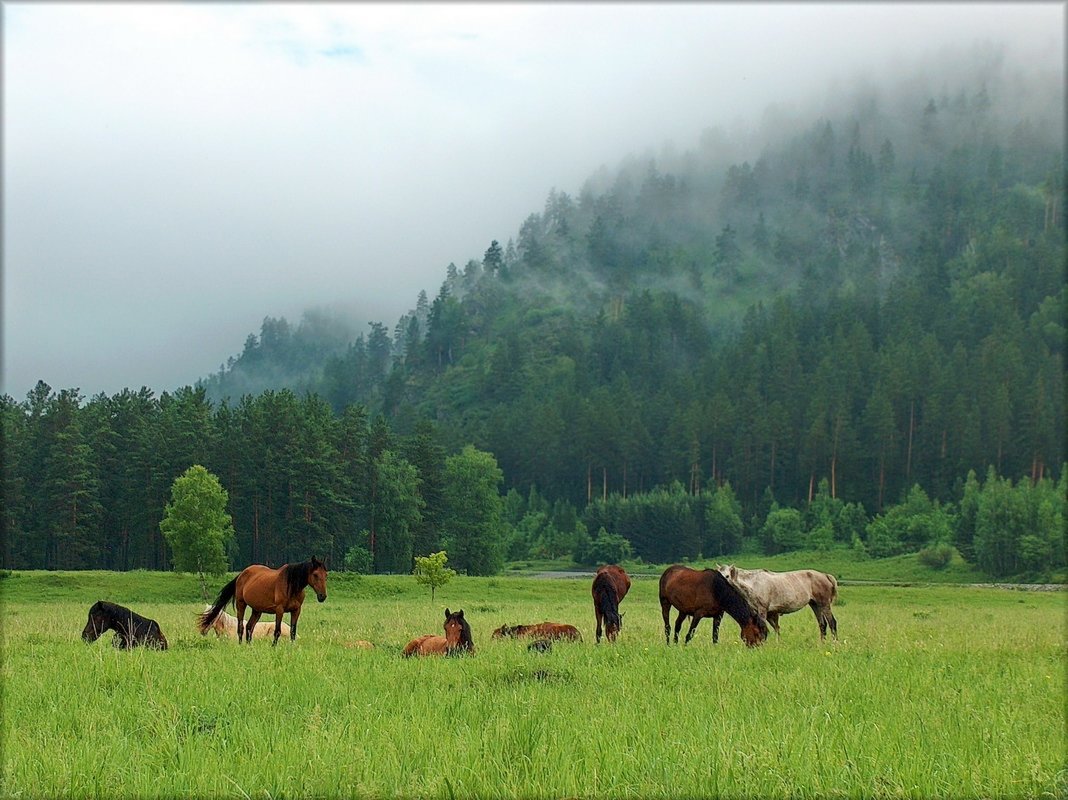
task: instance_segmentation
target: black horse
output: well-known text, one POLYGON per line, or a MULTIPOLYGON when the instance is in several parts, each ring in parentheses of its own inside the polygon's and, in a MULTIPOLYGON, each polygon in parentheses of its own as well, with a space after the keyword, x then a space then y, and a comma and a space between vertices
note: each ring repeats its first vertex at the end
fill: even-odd
POLYGON ((116 634, 113 639, 113 645, 121 649, 127 649, 141 645, 166 650, 168 643, 156 621, 143 617, 129 609, 111 602, 100 600, 93 604, 89 611, 87 623, 82 633, 83 640, 90 644, 108 630, 114 630, 116 634))

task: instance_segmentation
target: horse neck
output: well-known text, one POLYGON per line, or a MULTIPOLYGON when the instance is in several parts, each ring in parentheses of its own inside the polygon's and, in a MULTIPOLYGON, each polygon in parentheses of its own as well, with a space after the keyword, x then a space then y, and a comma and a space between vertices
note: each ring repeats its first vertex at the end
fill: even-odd
POLYGON ((713 571, 712 577, 713 593, 723 610, 742 626, 754 617, 754 612, 740 591, 718 572, 713 571))
POLYGON ((283 571, 289 595, 293 595, 298 593, 308 586, 308 578, 311 571, 310 562, 299 562, 301 563, 288 564, 281 568, 283 571))
POLYGON ((597 602, 597 607, 603 614, 611 619, 618 618, 618 603, 614 586, 608 581, 602 581, 598 583, 597 602))

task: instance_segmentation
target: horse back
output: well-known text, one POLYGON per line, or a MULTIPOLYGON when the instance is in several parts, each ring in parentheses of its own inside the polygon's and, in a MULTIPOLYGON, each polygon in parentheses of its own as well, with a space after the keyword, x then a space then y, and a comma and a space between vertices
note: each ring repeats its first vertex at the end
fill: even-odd
POLYGON ((698 570, 682 565, 676 564, 666 569, 660 580, 660 599, 662 605, 666 603, 685 613, 700 612, 704 614, 714 614, 719 612, 719 605, 710 579, 712 570, 698 570))
POLYGON ((439 636, 431 634, 426 634, 411 640, 405 647, 402 653, 403 657, 409 657, 413 655, 425 655, 441 653, 442 655, 446 650, 446 638, 443 636, 439 636))
POLYGON ((241 572, 237 579, 236 594, 245 604, 260 612, 276 610, 278 606, 287 604, 287 588, 282 573, 282 568, 275 569, 262 565, 251 565, 241 572))
POLYGON ((597 583, 597 579, 602 577, 615 590, 617 602, 620 602, 627 594, 631 586, 631 581, 625 570, 617 565, 605 565, 598 569, 595 576, 595 586, 597 583))

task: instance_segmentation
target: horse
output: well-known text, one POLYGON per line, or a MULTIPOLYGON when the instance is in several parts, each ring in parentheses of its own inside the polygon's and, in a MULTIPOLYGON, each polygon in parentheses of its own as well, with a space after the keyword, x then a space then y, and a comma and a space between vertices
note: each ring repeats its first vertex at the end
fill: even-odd
POLYGON ((659 595, 664 624, 665 642, 670 645, 669 613, 672 607, 678 609, 673 638, 676 644, 685 617, 691 616, 691 624, 684 641, 689 644, 701 619, 710 616, 713 620, 713 644, 717 643, 719 627, 724 611, 739 624, 743 641, 750 647, 759 645, 768 637, 767 626, 750 599, 718 571, 713 569, 697 570, 677 564, 666 569, 660 578, 659 595))
POLYGON ((517 625, 513 626, 503 625, 494 631, 492 635, 493 639, 511 638, 534 637, 553 640, 582 641, 581 633, 574 625, 546 621, 541 623, 529 625, 517 625))
POLYGON ((465 619, 463 610, 453 613, 446 607, 444 626, 445 636, 440 636, 429 634, 418 637, 410 641, 403 651, 402 655, 407 658, 412 656, 441 655, 449 656, 467 653, 473 654, 475 650, 470 627, 465 619))
MULTIPOLYGON (((206 635, 209 629, 213 629, 218 637, 231 636, 237 634, 237 618, 221 610, 212 624, 207 628, 201 630, 201 635, 206 635)), ((273 634, 273 627, 257 628, 253 631, 253 638, 270 638, 273 634)), ((290 626, 282 621, 281 628, 281 635, 287 637, 290 633, 290 626)), ((205 612, 211 611, 211 605, 205 605, 205 612)))
POLYGON ((295 641, 298 621, 307 585, 313 588, 320 603, 326 600, 327 570, 325 564, 313 556, 309 561, 284 565, 276 569, 261 565, 248 566, 223 588, 212 607, 198 616, 199 629, 203 635, 229 601, 234 600, 237 619, 237 638, 251 643, 255 627, 262 613, 269 612, 275 615, 274 637, 272 646, 276 645, 281 633, 283 613, 290 612, 290 638, 295 641), (251 611, 248 626, 243 628, 246 605, 251 611))
POLYGON ((719 572, 750 594, 757 609, 772 626, 779 637, 780 632, 778 619, 780 615, 794 612, 808 605, 815 615, 819 626, 821 641, 825 640, 828 625, 833 637, 837 639, 837 623, 830 606, 837 598, 837 579, 832 575, 812 570, 799 570, 779 573, 763 569, 751 570, 739 569, 733 565, 719 565, 719 572))
POLYGON ((609 642, 614 642, 622 626, 622 615, 618 611, 619 604, 628 592, 631 584, 630 578, 622 568, 617 565, 606 565, 599 568, 595 575, 592 587, 592 594, 596 620, 596 642, 600 644, 603 622, 605 634, 609 642))
POLYGON ((82 633, 82 639, 88 643, 93 642, 108 630, 114 630, 113 645, 120 649, 128 649, 141 645, 166 651, 168 644, 157 622, 142 616, 125 607, 100 599, 92 605, 88 613, 88 621, 82 633))
POLYGON ((528 652, 538 652, 547 653, 551 651, 553 643, 552 639, 543 638, 532 641, 527 647, 528 652))

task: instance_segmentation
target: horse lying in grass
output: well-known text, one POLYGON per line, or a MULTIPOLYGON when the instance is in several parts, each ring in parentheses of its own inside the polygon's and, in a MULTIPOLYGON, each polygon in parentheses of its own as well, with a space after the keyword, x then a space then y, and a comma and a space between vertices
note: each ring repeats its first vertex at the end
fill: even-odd
MULTIPOLYGON (((214 630, 218 637, 232 637, 237 636, 238 626, 237 618, 221 610, 209 627, 201 630, 201 635, 206 635, 209 629, 214 630)), ((265 625, 253 628, 253 639, 267 639, 274 637, 274 626, 265 625)), ((284 622, 281 625, 281 636, 287 636, 291 633, 289 625, 284 622)), ((211 611, 211 605, 205 605, 205 612, 211 611)))
POLYGON ((403 657, 434 655, 456 655, 468 653, 473 655, 474 649, 470 626, 465 619, 463 610, 453 613, 446 607, 444 626, 445 636, 425 635, 415 638, 408 643, 402 653, 403 657))
POLYGON ((676 645, 684 619, 690 615, 691 623, 684 642, 689 643, 700 620, 705 617, 713 617, 713 643, 718 642, 718 629, 724 613, 729 614, 739 625, 743 641, 750 647, 760 645, 767 637, 767 626, 750 598, 741 590, 719 572, 711 569, 697 570, 677 564, 666 569, 660 578, 659 595, 663 618, 666 643, 670 644, 669 614, 672 606, 679 610, 674 629, 674 641, 676 645))
POLYGON ((113 645, 120 649, 128 649, 138 646, 143 646, 164 650, 168 647, 167 641, 156 621, 146 618, 125 607, 106 601, 100 600, 93 604, 89 610, 87 623, 82 633, 83 640, 88 643, 93 642, 109 629, 115 631, 113 645))
POLYGON ((740 569, 733 565, 718 565, 717 570, 748 594, 759 611, 772 626, 778 636, 780 632, 778 620, 780 615, 794 612, 808 605, 815 615, 820 629, 821 642, 825 639, 826 631, 829 626, 833 636, 837 640, 837 623, 830 606, 837 598, 837 579, 832 575, 812 570, 801 570, 786 572, 774 572, 764 569, 750 570, 740 569))
POLYGON ((521 638, 528 637, 552 640, 561 640, 582 642, 582 638, 578 629, 574 625, 546 621, 541 623, 529 625, 517 625, 513 626, 503 625, 494 631, 492 635, 493 639, 510 638, 521 638))

